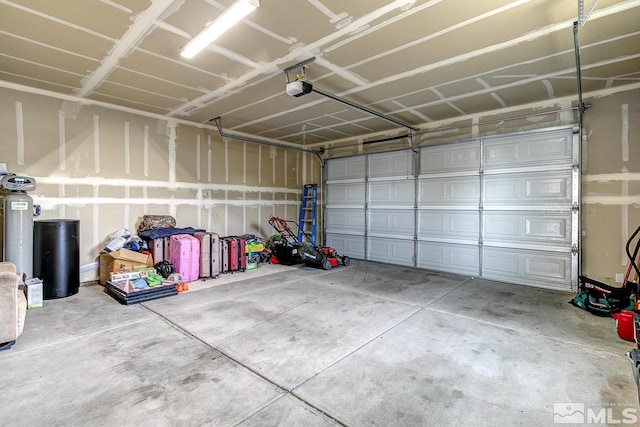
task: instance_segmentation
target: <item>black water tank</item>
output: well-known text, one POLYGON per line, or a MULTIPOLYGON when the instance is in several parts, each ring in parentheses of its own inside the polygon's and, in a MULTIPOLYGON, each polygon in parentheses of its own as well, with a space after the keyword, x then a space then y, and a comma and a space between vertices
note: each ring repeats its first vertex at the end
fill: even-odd
POLYGON ((46 300, 66 297, 78 293, 80 273, 79 268, 79 220, 57 219, 50 220, 39 220, 34 222, 33 271, 34 277, 42 279, 43 283, 43 298, 46 300))

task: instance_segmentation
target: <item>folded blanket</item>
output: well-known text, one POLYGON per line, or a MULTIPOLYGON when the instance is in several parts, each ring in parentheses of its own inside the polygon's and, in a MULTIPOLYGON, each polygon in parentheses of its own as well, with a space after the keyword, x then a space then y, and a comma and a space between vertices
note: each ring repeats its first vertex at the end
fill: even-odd
POLYGON ((181 228, 172 227, 170 228, 166 228, 149 230, 143 231, 138 234, 142 239, 149 240, 160 238, 167 237, 177 234, 188 234, 192 235, 197 232, 204 232, 207 230, 201 229, 196 229, 191 227, 181 228))

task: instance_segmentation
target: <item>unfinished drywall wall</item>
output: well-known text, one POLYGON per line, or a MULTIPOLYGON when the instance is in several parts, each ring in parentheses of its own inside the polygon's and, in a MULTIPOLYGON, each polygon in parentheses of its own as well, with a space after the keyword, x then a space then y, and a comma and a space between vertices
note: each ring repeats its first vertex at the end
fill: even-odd
POLYGON ((582 241, 583 248, 582 252, 583 274, 597 280, 612 284, 620 282, 628 264, 628 260, 624 248, 627 239, 640 225, 640 89, 590 98, 585 101, 592 105, 584 115, 585 140, 583 144, 582 219, 583 234, 582 241))
MULTIPOLYGON (((190 125, 172 119, 88 104, 83 101, 4 88, 0 92, 1 162, 7 163, 9 170, 35 177, 39 186, 32 196, 43 209, 42 219, 65 218, 80 220, 82 280, 94 280, 97 276, 96 258, 107 234, 122 228, 135 229, 140 217, 147 213, 175 215, 179 226, 195 226, 228 235, 248 233, 269 236, 274 232, 267 223, 270 214, 294 219, 298 214, 301 185, 322 182, 320 161, 313 154, 221 138, 215 128, 190 125)), ((640 89, 616 90, 584 98, 592 107, 585 113, 582 170, 582 274, 612 285, 624 274, 627 260, 623 254, 626 238, 640 223, 640 89)), ((427 124, 414 139, 414 145, 419 146, 497 134, 576 123, 575 100, 563 99, 540 104, 466 117, 460 120, 427 124)), ((331 157, 400 148, 397 140, 368 144, 362 142, 402 135, 398 131, 370 136, 362 140, 324 146, 327 157, 331 157)), ((410 146, 408 138, 403 138, 399 145, 410 146)))
POLYGON ((301 190, 304 183, 321 183, 321 162, 313 154, 219 137, 218 130, 210 126, 195 126, 174 119, 131 112, 83 101, 0 87, 0 129, 2 136, 0 162, 6 163, 9 171, 37 178, 37 190, 30 194, 42 208, 41 219, 63 218, 80 220, 81 281, 97 280, 98 274, 96 260, 108 234, 124 228, 135 231, 143 214, 168 214, 174 216, 179 227, 191 226, 217 232, 223 235, 253 234, 268 237, 274 233, 267 221, 272 214, 296 219, 299 211, 301 190))

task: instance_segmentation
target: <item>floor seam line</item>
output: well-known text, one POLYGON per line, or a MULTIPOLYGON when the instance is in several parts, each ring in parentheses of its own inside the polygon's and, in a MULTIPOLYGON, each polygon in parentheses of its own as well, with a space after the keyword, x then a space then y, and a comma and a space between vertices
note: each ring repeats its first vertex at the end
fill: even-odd
POLYGON ((427 307, 423 307, 426 309, 435 312, 443 314, 451 315, 465 319, 474 321, 503 329, 507 329, 511 330, 557 341, 564 343, 589 348, 587 349, 596 350, 605 353, 618 356, 620 353, 594 346, 565 339, 542 334, 529 330, 512 327, 472 317, 462 315, 458 313, 427 307))
MULTIPOLYGON (((402 304, 412 307, 427 307, 452 293, 474 280, 474 277, 468 277, 463 280, 463 282, 446 292, 444 294, 425 304, 418 304, 400 300, 389 298, 389 297, 371 293, 369 293, 351 288, 346 285, 325 283, 319 282, 319 284, 326 287, 330 287, 336 289, 347 292, 352 292, 358 294, 382 299, 384 300, 402 304)), ((368 270, 364 273, 367 274, 368 270)))
POLYGON ((198 341, 207 347, 217 352, 238 366, 248 371, 272 385, 283 392, 283 394, 288 394, 326 416, 338 424, 346 427, 346 424, 345 424, 335 417, 303 399, 293 394, 291 390, 269 378, 231 355, 227 352, 215 346, 210 344, 199 337, 193 334, 161 314, 148 307, 144 308, 160 317, 169 325, 184 334, 198 341))
POLYGON ((357 290, 355 290, 344 285, 332 284, 321 284, 326 287, 330 287, 345 292, 349 292, 357 294, 362 295, 373 297, 388 301, 405 305, 411 307, 425 307, 421 304, 415 304, 404 301, 398 300, 375 294, 365 292, 357 290))
POLYGON ((306 300, 296 305, 280 311, 271 316, 240 330, 239 330, 217 342, 216 344, 221 344, 231 338, 236 337, 241 334, 256 326, 260 325, 270 320, 272 320, 282 315, 302 306, 318 298, 319 296, 324 294, 324 293, 317 296, 310 297, 306 300))
POLYGON ((465 280, 460 284, 439 297, 432 301, 422 306, 426 308, 440 300, 446 297, 452 293, 456 291, 467 284, 473 280, 475 280, 471 277, 465 280))
POLYGON ((130 322, 125 324, 121 324, 108 328, 76 336, 70 337, 66 339, 59 341, 46 344, 40 346, 22 350, 19 350, 6 355, 7 356, 0 355, 0 358, 7 357, 13 355, 17 355, 54 346, 60 344, 67 343, 78 340, 90 337, 115 330, 131 326, 143 322, 147 322, 151 319, 141 319, 139 320, 130 322))
POLYGON ((414 316, 424 310, 424 307, 416 307, 417 309, 408 315, 387 328, 372 338, 368 340, 351 351, 335 360, 335 361, 326 366, 308 378, 295 385, 291 388, 291 392, 293 395, 295 390, 333 366, 345 359, 369 344, 383 335, 387 333, 398 326, 414 316))

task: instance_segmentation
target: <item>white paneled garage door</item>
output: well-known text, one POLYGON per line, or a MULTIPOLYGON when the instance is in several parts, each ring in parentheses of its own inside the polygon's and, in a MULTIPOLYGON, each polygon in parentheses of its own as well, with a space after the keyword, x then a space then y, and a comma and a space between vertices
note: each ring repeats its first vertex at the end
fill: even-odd
POLYGON ((386 262, 392 259, 395 264, 414 266, 415 204, 415 181, 413 169, 413 154, 409 151, 393 152, 367 155, 367 207, 366 211, 367 251, 367 259, 375 261, 386 262))
POLYGON ((365 157, 349 157, 351 158, 338 159, 327 162, 327 175, 331 177, 326 183, 326 199, 325 226, 326 240, 342 254, 347 254, 356 259, 366 259, 365 252, 365 174, 365 157))
POLYGON ((481 193, 480 172, 481 157, 479 140, 420 149, 420 174, 418 180, 418 251, 416 264, 418 267, 476 276, 480 276, 480 217, 479 210, 481 193))
POLYGON ((329 160, 327 166, 326 243, 355 258, 392 263, 554 289, 571 290, 577 285, 578 265, 578 215, 579 197, 578 138, 569 127, 496 137, 422 148, 416 154, 408 150, 329 160))

